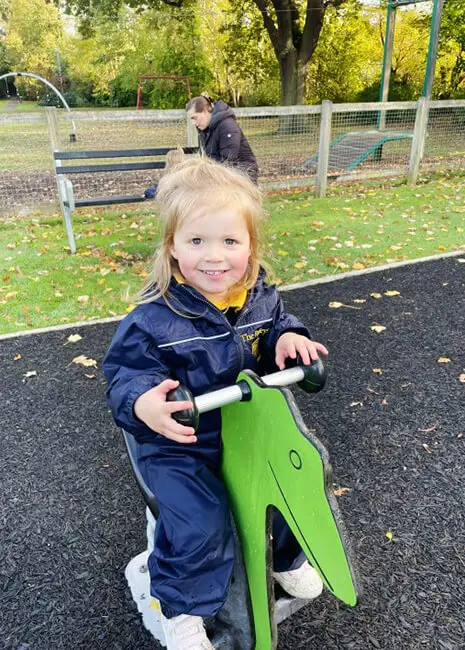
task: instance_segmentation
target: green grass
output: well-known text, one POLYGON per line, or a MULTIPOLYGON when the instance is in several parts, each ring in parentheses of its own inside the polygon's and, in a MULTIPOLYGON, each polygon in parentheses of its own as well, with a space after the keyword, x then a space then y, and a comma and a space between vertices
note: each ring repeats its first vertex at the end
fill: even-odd
MULTIPOLYGON (((265 225, 265 258, 271 265, 280 284, 289 284, 354 269, 361 269, 465 248, 465 173, 429 176, 412 188, 402 183, 388 187, 373 183, 345 186, 331 186, 329 196, 323 199, 314 199, 311 193, 296 192, 271 195, 265 200, 269 217, 265 225)), ((9 332, 122 314, 132 308, 122 295, 137 290, 144 282, 152 253, 160 236, 160 225, 153 211, 139 210, 88 210, 75 213, 74 226, 78 249, 77 255, 69 255, 65 232, 59 215, 0 219, 0 334, 9 332)))

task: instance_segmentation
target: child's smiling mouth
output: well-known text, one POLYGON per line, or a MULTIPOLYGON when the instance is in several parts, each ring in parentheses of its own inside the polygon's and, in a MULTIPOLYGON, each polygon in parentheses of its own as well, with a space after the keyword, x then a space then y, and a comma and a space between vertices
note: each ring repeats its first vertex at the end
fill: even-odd
POLYGON ((210 277, 218 277, 228 272, 225 270, 200 270, 201 272, 202 273, 210 277))

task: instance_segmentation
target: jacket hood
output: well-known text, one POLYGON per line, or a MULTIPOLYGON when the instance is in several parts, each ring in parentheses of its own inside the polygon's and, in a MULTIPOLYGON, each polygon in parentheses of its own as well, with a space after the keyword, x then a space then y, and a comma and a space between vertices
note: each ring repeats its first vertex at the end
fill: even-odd
POLYGON ((218 100, 214 105, 211 122, 210 121, 209 129, 212 130, 216 127, 217 124, 224 120, 228 118, 236 119, 234 113, 230 107, 222 100, 218 100))

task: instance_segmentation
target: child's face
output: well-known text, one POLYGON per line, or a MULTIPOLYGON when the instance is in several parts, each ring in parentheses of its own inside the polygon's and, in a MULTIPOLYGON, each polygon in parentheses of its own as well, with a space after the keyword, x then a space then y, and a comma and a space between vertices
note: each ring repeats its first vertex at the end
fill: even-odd
POLYGON ((245 219, 235 208, 224 207, 214 211, 206 208, 201 208, 195 211, 192 217, 187 218, 174 235, 174 243, 171 253, 178 263, 181 272, 186 282, 195 288, 208 299, 212 299, 225 297, 231 287, 242 280, 246 272, 250 253, 250 238, 245 219))

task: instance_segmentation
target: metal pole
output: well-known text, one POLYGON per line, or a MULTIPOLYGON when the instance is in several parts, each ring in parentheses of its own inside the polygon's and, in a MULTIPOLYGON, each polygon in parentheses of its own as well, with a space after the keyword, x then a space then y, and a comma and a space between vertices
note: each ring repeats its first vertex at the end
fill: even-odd
POLYGON ((439 34, 443 8, 444 4, 444 0, 433 0, 433 9, 430 32, 430 38, 428 51, 428 55, 423 88, 423 96, 431 100, 433 86, 439 39, 439 34))
MULTIPOLYGON (((381 81, 379 99, 380 102, 388 102, 389 86, 392 64, 395 29, 396 7, 394 7, 389 0, 387 8, 386 28, 381 81)), ((381 110, 378 116, 378 130, 384 130, 386 121, 386 112, 381 110)))
MULTIPOLYGON (((215 391, 195 397, 195 404, 200 414, 232 403, 237 402, 242 400, 243 394, 239 385, 235 384, 215 391)), ((305 376, 305 370, 300 366, 287 369, 261 377, 262 382, 266 385, 271 387, 276 386, 287 386, 303 380, 305 376)))

